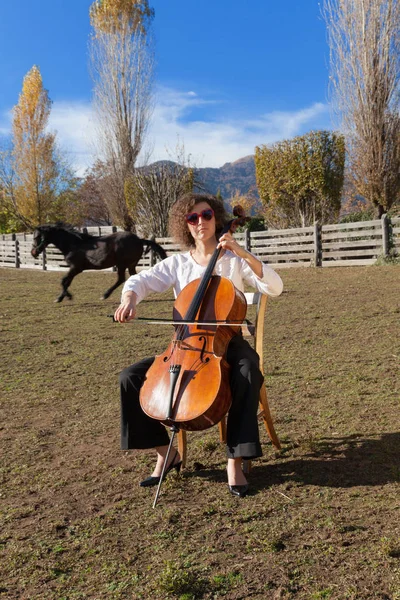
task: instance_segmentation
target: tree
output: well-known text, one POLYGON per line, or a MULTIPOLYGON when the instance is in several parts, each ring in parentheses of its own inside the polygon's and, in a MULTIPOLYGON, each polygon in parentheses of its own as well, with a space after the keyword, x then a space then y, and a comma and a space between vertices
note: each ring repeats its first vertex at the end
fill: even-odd
POLYGON ((76 183, 71 171, 60 156, 56 146, 55 133, 48 133, 46 129, 50 113, 51 102, 44 88, 39 68, 35 66, 25 76, 19 100, 13 111, 13 134, 11 146, 0 151, 0 184, 3 190, 0 209, 8 216, 8 220, 26 229, 31 229, 57 217, 62 201, 62 195, 75 187, 76 183))
POLYGON ((327 26, 330 46, 331 84, 332 94, 343 132, 346 136, 350 175, 353 180, 357 193, 374 206, 378 218, 400 199, 400 37, 399 33, 400 15, 400 0, 325 0, 323 13, 327 26))
POLYGON ((1 233, 7 233, 17 231, 20 221, 22 227, 27 228, 27 224, 15 216, 16 208, 14 208, 15 200, 14 184, 15 178, 15 174, 12 162, 12 148, 4 143, 0 149, 0 229, 1 233))
POLYGON ((229 199, 228 202, 232 210, 236 205, 240 205, 244 210, 247 216, 256 215, 260 212, 261 207, 259 199, 252 195, 248 194, 242 194, 237 188, 229 199))
POLYGON ((266 220, 270 225, 280 227, 299 227, 309 226, 317 220, 325 223, 335 221, 339 215, 344 174, 345 149, 343 136, 327 131, 316 131, 268 146, 257 147, 255 153, 256 175, 260 197, 265 209, 266 220))
POLYGON ((92 224, 105 225, 112 225, 112 218, 105 200, 102 195, 101 190, 107 187, 104 183, 104 171, 102 163, 96 161, 86 173, 80 184, 79 188, 77 192, 80 202, 86 209, 86 214, 92 224))
POLYGON ((168 236, 168 227, 169 213, 172 206, 180 196, 191 191, 195 188, 198 190, 202 188, 201 184, 197 177, 197 172, 185 158, 183 149, 179 148, 178 162, 172 161, 162 161, 136 170, 129 184, 128 200, 131 210, 140 226, 141 235, 163 237, 168 236))
POLYGON ((152 110, 153 55, 150 32, 154 11, 148 6, 148 0, 97 0, 90 6, 90 18, 93 29, 90 45, 90 58, 94 89, 94 95, 100 156, 105 176, 102 180, 102 195, 106 202, 114 223, 120 225, 127 230, 134 230, 134 219, 126 198, 127 187, 132 176, 138 155, 141 151, 152 110))
POLYGON ((233 195, 227 201, 230 207, 232 214, 235 206, 240 205, 249 219, 243 226, 238 228, 239 232, 244 230, 255 231, 262 231, 266 229, 264 216, 262 214, 262 205, 259 199, 253 195, 251 191, 246 195, 241 193, 240 190, 236 189, 233 195))

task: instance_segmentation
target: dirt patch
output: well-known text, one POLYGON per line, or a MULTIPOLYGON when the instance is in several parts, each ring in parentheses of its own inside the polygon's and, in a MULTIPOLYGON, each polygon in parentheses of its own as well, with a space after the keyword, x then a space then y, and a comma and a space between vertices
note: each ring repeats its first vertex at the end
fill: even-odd
MULTIPOLYGON (((1 470, 0 596, 9 599, 215 599, 400 599, 400 429, 399 425, 400 295, 400 267, 365 267, 333 269, 289 269, 281 272, 286 292, 278 299, 269 301, 265 332, 265 363, 267 392, 283 451, 276 453, 262 430, 263 458, 255 462, 250 478, 252 494, 241 501, 227 494, 224 451, 218 442, 217 429, 189 436, 189 463, 183 476, 169 475, 156 510, 151 509, 154 491, 138 488, 138 482, 152 471, 152 452, 120 452, 119 447, 119 408, 117 380, 122 367, 166 348, 171 331, 157 326, 116 326, 106 316, 118 305, 118 292, 104 303, 97 300, 115 277, 112 273, 84 273, 73 282, 74 301, 54 304, 61 274, 1 268, 0 324, 2 341, 0 450, 1 470)), ((140 316, 170 316, 173 303, 170 293, 141 303, 140 316)))

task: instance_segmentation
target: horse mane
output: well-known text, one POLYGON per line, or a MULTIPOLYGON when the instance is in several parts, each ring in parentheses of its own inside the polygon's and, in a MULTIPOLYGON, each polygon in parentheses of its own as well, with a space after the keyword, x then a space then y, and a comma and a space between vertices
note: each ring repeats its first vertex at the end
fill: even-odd
POLYGON ((82 240, 87 240, 92 239, 95 237, 88 233, 79 231, 76 227, 70 224, 62 222, 63 221, 59 221, 54 224, 45 225, 38 228, 45 231, 48 230, 63 230, 73 234, 77 237, 82 240))

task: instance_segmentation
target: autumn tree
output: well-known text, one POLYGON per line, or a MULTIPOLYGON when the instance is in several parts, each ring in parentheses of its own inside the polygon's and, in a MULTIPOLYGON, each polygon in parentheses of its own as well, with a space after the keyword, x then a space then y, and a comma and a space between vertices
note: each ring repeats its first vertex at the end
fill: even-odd
POLYGON ((77 192, 82 205, 86 207, 87 215, 89 215, 91 223, 101 225, 112 225, 112 218, 105 200, 101 192, 106 186, 104 182, 105 173, 101 162, 96 161, 87 171, 81 181, 77 192))
POLYGON ((58 212, 62 204, 63 195, 75 188, 76 182, 71 171, 60 156, 56 146, 55 133, 48 133, 47 128, 51 105, 48 93, 44 88, 39 68, 35 66, 25 76, 18 104, 13 108, 12 140, 11 147, 0 152, 0 184, 3 189, 0 208, 13 220, 27 230, 58 217, 58 212))
POLYGON ((362 196, 374 207, 378 217, 388 210, 392 204, 400 200, 400 0, 325 0, 323 11, 329 36, 332 98, 346 142, 350 175, 357 193, 362 196))
POLYGON ((240 192, 240 190, 236 189, 228 200, 228 202, 232 210, 236 205, 240 205, 248 216, 257 214, 261 211, 262 206, 258 198, 251 194, 244 194, 240 192))
POLYGON ((236 189, 231 197, 227 200, 227 204, 229 204, 230 210, 233 214, 233 209, 238 205, 242 207, 245 213, 249 218, 243 227, 238 229, 239 232, 247 229, 251 231, 256 231, 265 230, 265 220, 262 211, 263 208, 259 198, 254 195, 251 190, 246 194, 241 193, 240 190, 236 189))
MULTIPOLYGON (((15 215, 15 211, 13 207, 15 196, 14 188, 15 174, 12 162, 12 150, 10 144, 3 142, 0 148, 0 229, 1 233, 7 233, 17 231, 20 220, 15 215)), ((26 227, 24 222, 22 226, 26 227)))
POLYGON ((317 220, 324 223, 336 221, 340 212, 342 187, 344 176, 345 148, 343 136, 329 131, 315 131, 295 138, 278 142, 270 146, 261 146, 256 148, 255 157, 257 183, 261 201, 264 205, 266 220, 270 225, 278 227, 302 227, 309 226, 317 220))
POLYGON ((114 223, 128 230, 134 229, 134 216, 126 196, 134 170, 137 158, 142 148, 152 109, 153 55, 151 39, 151 28, 154 12, 146 0, 97 0, 90 6, 90 18, 93 31, 90 41, 90 55, 91 69, 94 85, 94 100, 97 122, 99 153, 105 176, 102 181, 102 195, 106 202, 114 223))

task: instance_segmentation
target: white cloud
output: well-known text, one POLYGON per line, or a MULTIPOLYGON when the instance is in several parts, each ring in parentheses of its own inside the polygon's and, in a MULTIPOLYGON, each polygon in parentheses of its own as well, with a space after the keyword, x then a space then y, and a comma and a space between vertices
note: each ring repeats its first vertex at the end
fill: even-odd
MULTIPOLYGON (((94 160, 93 146, 95 137, 94 135, 93 112, 90 104, 83 102, 54 102, 51 109, 48 130, 57 132, 57 141, 62 153, 66 155, 73 169, 81 176, 94 160)), ((12 127, 12 119, 11 110, 0 115, 0 135, 10 136, 12 127)))
POLYGON ((92 108, 90 104, 82 102, 54 102, 52 106, 49 123, 49 130, 57 132, 57 139, 62 151, 67 153, 70 162, 73 168, 77 171, 78 175, 83 175, 84 171, 94 162, 94 151, 93 151, 95 135, 94 121, 92 108))
MULTIPOLYGON (((246 119, 220 118, 213 120, 190 120, 191 111, 212 106, 216 101, 202 98, 193 90, 184 92, 164 87, 159 87, 152 122, 148 134, 147 148, 152 147, 151 161, 169 158, 168 151, 173 153, 178 141, 184 145, 186 155, 191 155, 193 164, 199 167, 218 167, 253 153, 256 145, 267 144, 299 134, 306 130, 330 127, 328 106, 320 103, 294 111, 275 111, 246 119)), ((95 135, 93 111, 90 103, 80 102, 56 102, 52 106, 49 129, 57 132, 57 138, 62 150, 68 154, 72 166, 82 175, 85 170, 94 160, 93 152, 95 135)), ((10 115, 6 113, 0 120, 0 132, 9 133, 11 126, 10 115)))
POLYGON ((220 167, 226 162, 232 162, 244 156, 254 153, 255 146, 270 143, 300 134, 305 130, 330 127, 328 105, 320 103, 295 111, 276 111, 245 119, 232 119, 228 117, 214 120, 190 120, 190 109, 200 108, 216 102, 202 99, 189 93, 163 88, 159 93, 149 134, 153 147, 152 160, 159 160, 167 157, 166 149, 173 150, 176 145, 177 139, 184 144, 186 155, 191 154, 193 164, 202 167, 220 167))

